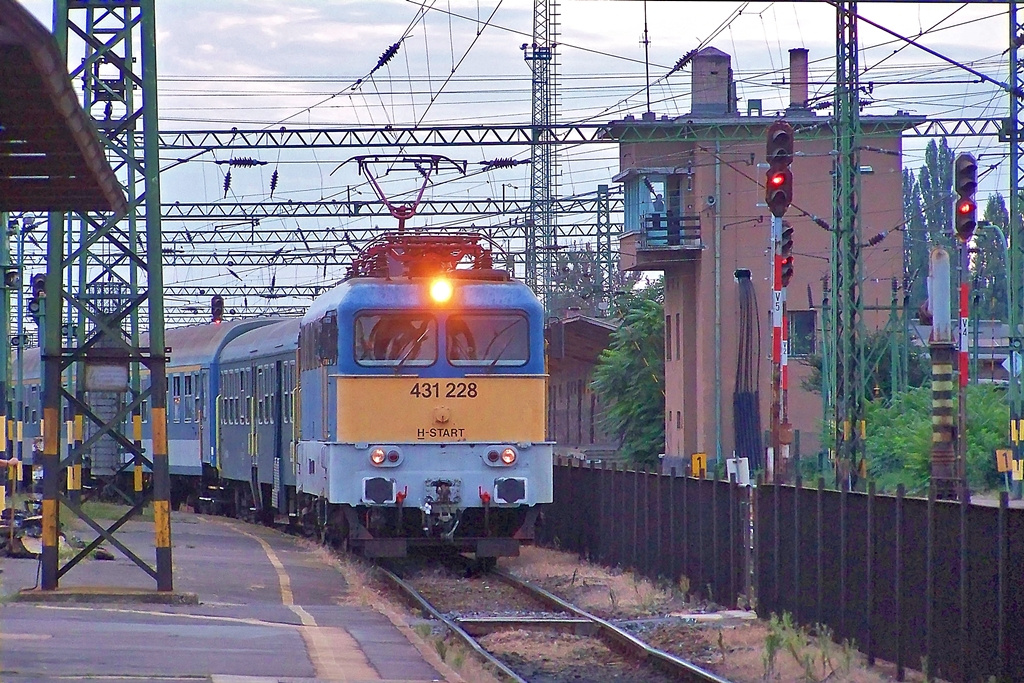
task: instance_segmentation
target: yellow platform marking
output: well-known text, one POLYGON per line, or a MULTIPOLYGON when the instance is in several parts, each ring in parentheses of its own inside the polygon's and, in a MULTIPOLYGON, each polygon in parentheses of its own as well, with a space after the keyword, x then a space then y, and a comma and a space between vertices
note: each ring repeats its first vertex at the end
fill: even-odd
POLYGON ((277 573, 283 604, 299 617, 302 624, 300 631, 318 679, 334 681, 378 681, 383 680, 366 658, 358 644, 346 630, 336 627, 319 627, 312 615, 295 603, 287 571, 274 550, 264 539, 230 524, 238 532, 257 541, 261 546, 277 573))

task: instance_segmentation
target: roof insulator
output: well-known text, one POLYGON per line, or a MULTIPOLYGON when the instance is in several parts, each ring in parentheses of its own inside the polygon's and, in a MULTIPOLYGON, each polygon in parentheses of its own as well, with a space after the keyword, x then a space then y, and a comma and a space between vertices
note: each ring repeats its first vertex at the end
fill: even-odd
POLYGON ((888 233, 887 232, 882 232, 875 235, 870 238, 867 243, 867 246, 871 247, 875 246, 884 240, 888 233))

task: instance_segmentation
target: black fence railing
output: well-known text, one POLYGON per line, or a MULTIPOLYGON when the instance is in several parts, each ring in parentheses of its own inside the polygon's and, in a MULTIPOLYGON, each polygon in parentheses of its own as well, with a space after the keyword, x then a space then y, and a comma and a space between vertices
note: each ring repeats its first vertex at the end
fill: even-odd
POLYGON ((838 639, 850 639, 873 662, 876 657, 895 663, 899 670, 928 668, 931 675, 953 681, 1024 681, 1024 658, 1018 656, 1024 627, 1024 509, 1010 507, 1004 494, 998 507, 881 495, 827 490, 820 479, 817 487, 770 485, 751 488, 725 482, 561 461, 554 471, 554 503, 547 509, 538 540, 604 564, 632 569, 649 578, 676 581, 685 575, 691 591, 726 606, 738 605, 742 596, 752 598, 761 617, 789 612, 799 624, 827 624, 838 639))
POLYGON ((750 556, 749 489, 718 481, 624 469, 616 464, 596 467, 570 459, 554 469, 554 503, 547 509, 538 540, 604 564, 631 569, 653 580, 665 579, 675 582, 685 575, 692 592, 723 605, 735 605, 748 588, 750 556))
POLYGON ((1024 659, 1009 653, 1019 648, 1024 626, 1024 509, 1008 509, 1005 494, 997 507, 892 496, 825 490, 821 480, 816 489, 773 485, 758 488, 755 506, 757 610, 761 616, 789 611, 798 622, 827 624, 839 638, 854 639, 864 654, 896 663, 898 669, 927 667, 932 675, 951 681, 1024 681, 1024 659))
POLYGON ((651 213, 643 215, 643 234, 642 247, 648 249, 655 249, 671 247, 682 247, 696 249, 701 248, 701 220, 699 215, 690 215, 680 216, 672 214, 651 213))

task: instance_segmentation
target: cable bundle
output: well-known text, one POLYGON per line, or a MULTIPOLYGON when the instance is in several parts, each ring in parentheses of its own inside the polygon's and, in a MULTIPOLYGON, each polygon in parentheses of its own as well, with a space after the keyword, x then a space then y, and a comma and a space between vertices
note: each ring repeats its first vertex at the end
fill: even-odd
POLYGON ((735 447, 735 457, 747 457, 751 472, 762 468, 762 438, 759 408, 759 393, 757 389, 757 379, 760 374, 760 326, 756 302, 756 295, 749 271, 738 271, 740 324, 738 338, 739 342, 737 372, 733 399, 735 447))

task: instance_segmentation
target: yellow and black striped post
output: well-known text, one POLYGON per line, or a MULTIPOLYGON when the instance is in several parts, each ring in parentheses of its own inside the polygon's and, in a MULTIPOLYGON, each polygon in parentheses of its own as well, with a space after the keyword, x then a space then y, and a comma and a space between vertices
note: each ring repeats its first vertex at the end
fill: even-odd
POLYGON ((931 472, 932 483, 938 499, 958 499, 960 477, 959 479, 956 466, 955 431, 956 418, 954 410, 953 394, 954 390, 953 371, 954 343, 932 342, 930 346, 932 370, 932 427, 931 472))
MULTIPOLYGON (((62 297, 62 270, 56 267, 47 269, 45 284, 45 295, 40 307, 40 337, 42 341, 42 405, 43 422, 41 426, 43 439, 42 465, 43 470, 41 590, 56 590, 58 586, 59 567, 58 544, 59 513, 61 402, 62 340, 61 335, 62 297)), ((64 213, 54 213, 49 216, 47 254, 47 264, 62 264, 64 241, 64 213)))

